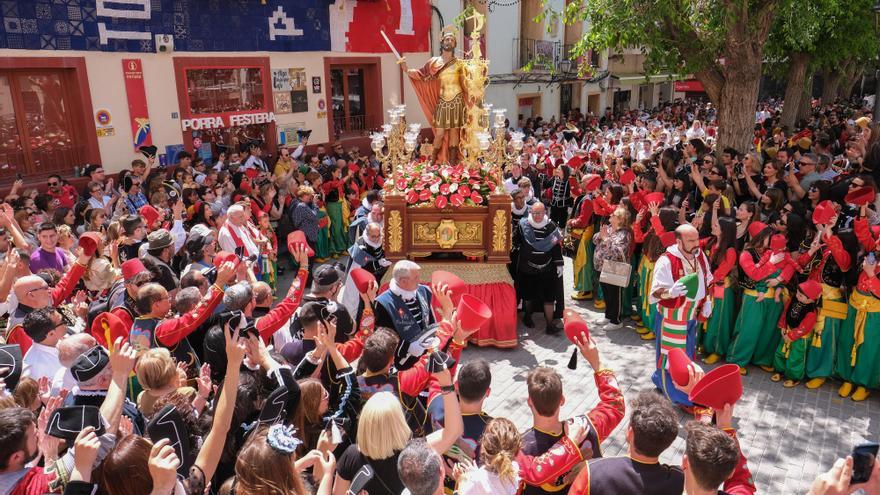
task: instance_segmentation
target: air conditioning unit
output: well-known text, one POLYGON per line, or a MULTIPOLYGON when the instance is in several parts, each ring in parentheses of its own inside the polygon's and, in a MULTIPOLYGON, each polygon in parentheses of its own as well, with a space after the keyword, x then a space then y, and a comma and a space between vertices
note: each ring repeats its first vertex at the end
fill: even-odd
POLYGON ((166 53, 173 52, 174 48, 174 39, 172 35, 166 34, 159 34, 155 36, 155 44, 157 53, 166 53))

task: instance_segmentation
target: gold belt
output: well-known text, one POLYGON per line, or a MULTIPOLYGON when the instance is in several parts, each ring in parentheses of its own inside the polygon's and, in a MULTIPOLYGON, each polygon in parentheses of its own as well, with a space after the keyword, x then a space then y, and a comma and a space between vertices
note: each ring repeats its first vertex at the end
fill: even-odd
MULTIPOLYGON (((761 293, 754 289, 745 289, 742 294, 758 298, 762 293, 761 293)), ((771 298, 775 297, 775 287, 767 288, 767 291, 763 293, 766 298, 771 298)))
POLYGON ((880 299, 863 293, 859 291, 853 291, 850 300, 850 305, 856 310, 854 330, 854 343, 851 355, 851 366, 854 366, 856 362, 857 349, 864 341, 864 334, 868 313, 880 313, 880 299))

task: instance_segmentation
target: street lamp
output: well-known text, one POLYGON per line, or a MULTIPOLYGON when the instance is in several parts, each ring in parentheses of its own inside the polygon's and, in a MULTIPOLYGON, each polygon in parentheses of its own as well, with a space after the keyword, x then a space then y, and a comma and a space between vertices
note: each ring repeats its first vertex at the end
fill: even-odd
MULTIPOLYGON (((872 123, 880 122, 880 71, 875 67, 875 90, 872 123)), ((879 31, 878 27, 880 27, 880 0, 878 0, 873 7, 873 10, 875 22, 875 33, 879 31)), ((880 58, 880 54, 878 54, 878 60, 880 58)))

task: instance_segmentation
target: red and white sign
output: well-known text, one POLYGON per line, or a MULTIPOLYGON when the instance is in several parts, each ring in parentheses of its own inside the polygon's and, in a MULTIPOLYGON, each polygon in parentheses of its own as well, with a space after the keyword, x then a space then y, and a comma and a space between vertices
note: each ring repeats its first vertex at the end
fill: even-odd
POLYGON ((695 79, 683 81, 676 81, 674 84, 674 92, 706 92, 701 82, 695 79))
POLYGON ((151 126, 149 117, 141 61, 140 59, 122 59, 124 82, 129 111, 133 140, 133 147, 136 151, 140 146, 147 146, 152 144, 151 126))
MULTIPOLYGON (((429 51, 429 40, 432 15, 428 0, 392 0, 384 1, 358 0, 354 2, 353 12, 347 25, 344 47, 332 46, 333 51, 380 53, 387 53, 391 51, 380 34, 380 30, 384 31, 400 54, 429 51)), ((350 8, 351 3, 346 3, 346 9, 350 8)))
POLYGON ((275 117, 274 112, 258 112, 251 113, 224 115, 215 115, 197 118, 183 119, 181 123, 183 130, 199 130, 242 126, 256 124, 267 124, 275 121, 275 117))

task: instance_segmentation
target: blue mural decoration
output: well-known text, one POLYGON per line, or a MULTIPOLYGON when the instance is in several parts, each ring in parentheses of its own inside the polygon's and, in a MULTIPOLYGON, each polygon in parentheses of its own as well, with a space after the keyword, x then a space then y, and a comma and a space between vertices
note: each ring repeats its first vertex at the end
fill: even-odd
POLYGON ((330 49, 329 0, 0 0, 0 12, 3 21, 0 27, 0 48, 36 50, 77 50, 150 53, 157 51, 156 36, 166 35, 173 38, 173 51, 196 52, 229 51, 324 51, 330 49))

